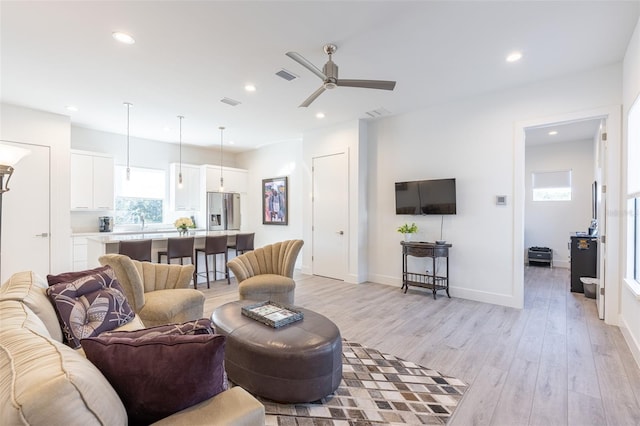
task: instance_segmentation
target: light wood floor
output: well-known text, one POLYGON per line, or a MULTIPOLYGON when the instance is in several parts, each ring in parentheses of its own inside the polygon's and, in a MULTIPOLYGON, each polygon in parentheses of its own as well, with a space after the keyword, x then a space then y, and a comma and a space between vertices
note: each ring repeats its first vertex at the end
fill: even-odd
MULTIPOLYGON (((436 301, 422 289, 411 289, 406 295, 397 287, 368 283, 358 285, 309 275, 296 274, 296 304, 319 312, 336 322, 345 338, 436 370, 466 381, 470 386, 449 425, 640 425, 640 372, 618 328, 605 325, 597 316, 595 301, 569 291, 569 270, 560 268, 525 267, 525 308, 520 310, 454 298, 448 299, 441 291, 436 301)), ((237 285, 233 279, 231 286, 224 281, 216 281, 208 291, 202 283, 198 286, 207 296, 205 313, 208 317, 218 305, 237 299, 237 285)))

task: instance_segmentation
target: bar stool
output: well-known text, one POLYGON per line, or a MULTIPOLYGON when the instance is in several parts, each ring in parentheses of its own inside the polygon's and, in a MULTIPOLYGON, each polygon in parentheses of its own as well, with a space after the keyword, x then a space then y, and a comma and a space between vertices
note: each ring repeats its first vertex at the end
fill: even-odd
POLYGON ((195 248, 196 264, 195 276, 202 275, 202 273, 197 273, 198 257, 199 252, 204 254, 206 278, 207 282, 207 288, 210 288, 210 284, 208 260, 209 255, 213 255, 213 265, 214 281, 216 280, 217 276, 216 262, 218 253, 224 255, 225 272, 222 274, 227 277, 228 284, 230 284, 230 279, 227 266, 226 268, 227 260, 227 235, 221 235, 217 236, 205 236, 205 248, 195 248))
MULTIPOLYGON (((184 258, 189 258, 192 264, 195 266, 194 257, 194 243, 195 239, 193 236, 187 237, 167 238, 167 251, 158 251, 158 263, 162 263, 161 260, 162 256, 167 256, 167 263, 171 263, 171 259, 179 259, 182 266, 184 258)), ((194 271, 194 288, 197 289, 197 281, 194 271)))
POLYGON ((236 234, 236 244, 227 246, 230 249, 235 249, 236 255, 243 254, 247 251, 251 251, 254 250, 254 239, 255 233, 247 233, 243 234, 236 234))
POLYGON ((125 255, 134 260, 142 261, 151 262, 151 255, 152 239, 147 239, 145 240, 137 240, 119 241, 119 249, 118 253, 125 255))

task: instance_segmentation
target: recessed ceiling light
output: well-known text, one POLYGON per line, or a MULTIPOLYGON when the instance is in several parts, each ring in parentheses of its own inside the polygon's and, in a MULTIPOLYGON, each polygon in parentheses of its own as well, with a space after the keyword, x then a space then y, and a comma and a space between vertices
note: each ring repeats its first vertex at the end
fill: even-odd
POLYGON ((133 44, 135 43, 135 39, 130 35, 126 33, 122 32, 113 32, 112 35, 113 38, 118 41, 127 44, 133 44))
POLYGON ((558 132, 554 130, 554 131, 547 132, 549 133, 547 134, 553 136, 558 134, 558 132))
POLYGON ((67 105, 66 104, 65 109, 72 112, 77 112, 78 110, 78 108, 76 106, 72 105, 67 105))
POLYGON ((325 114, 321 112, 320 112, 316 114, 316 118, 320 119, 325 118, 325 114))
POLYGON ((256 89, 255 85, 251 84, 246 84, 245 86, 245 90, 249 92, 255 92, 256 90, 256 89))
POLYGON ((515 62, 519 61, 522 57, 523 56, 521 52, 517 51, 511 53, 506 57, 506 61, 509 62, 515 62))

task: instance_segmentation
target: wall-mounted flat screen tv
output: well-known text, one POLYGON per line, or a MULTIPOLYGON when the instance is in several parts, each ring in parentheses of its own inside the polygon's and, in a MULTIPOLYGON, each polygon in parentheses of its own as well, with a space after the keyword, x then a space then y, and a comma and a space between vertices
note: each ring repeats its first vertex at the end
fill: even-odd
POLYGON ((447 215, 456 214, 456 183, 454 178, 448 179, 441 179, 401 182, 395 182, 395 189, 396 214, 421 215, 447 215))

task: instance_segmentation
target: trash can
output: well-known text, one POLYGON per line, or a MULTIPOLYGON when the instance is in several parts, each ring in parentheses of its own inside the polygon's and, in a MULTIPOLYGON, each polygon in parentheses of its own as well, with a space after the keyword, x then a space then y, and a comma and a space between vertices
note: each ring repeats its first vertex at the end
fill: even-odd
POLYGON ((583 285, 584 293, 585 297, 592 299, 596 299, 596 295, 598 290, 599 285, 599 281, 597 278, 587 277, 580 277, 580 281, 581 281, 583 285))

